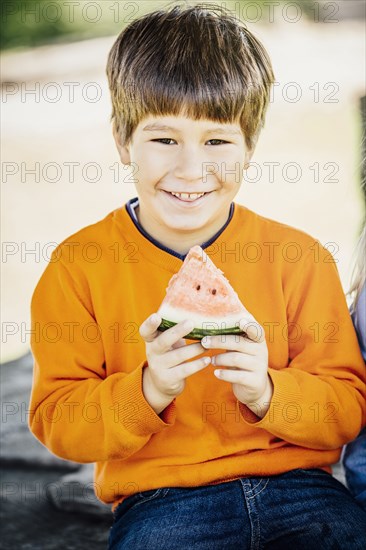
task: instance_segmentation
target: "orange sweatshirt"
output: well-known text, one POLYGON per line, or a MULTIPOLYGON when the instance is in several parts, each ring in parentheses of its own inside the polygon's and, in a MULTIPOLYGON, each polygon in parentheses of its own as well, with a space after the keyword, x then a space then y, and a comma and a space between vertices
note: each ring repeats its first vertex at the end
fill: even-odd
MULTIPOLYGON (((170 278, 180 269, 184 258, 151 239, 133 218, 134 199, 98 222, 75 233, 57 247, 34 292, 31 306, 32 328, 31 348, 35 360, 29 426, 33 434, 57 456, 81 463, 95 462, 94 488, 98 498, 114 507, 126 497, 137 492, 167 486, 183 487, 213 484, 246 476, 267 476, 298 468, 320 467, 330 471, 330 465, 339 459, 342 445, 355 437, 365 422, 365 369, 334 261, 327 250, 305 233, 257 215, 243 206, 232 203, 231 218, 211 241, 200 243, 218 268, 223 271, 245 306, 265 329, 269 355, 269 374, 275 387, 271 405, 262 420, 235 398, 230 384, 214 377, 212 364, 187 379, 184 391, 158 416, 142 394, 142 370, 147 367, 145 345, 138 331, 140 325, 150 314, 158 310, 170 278)), ((220 351, 208 350, 202 355, 212 355, 220 351)))

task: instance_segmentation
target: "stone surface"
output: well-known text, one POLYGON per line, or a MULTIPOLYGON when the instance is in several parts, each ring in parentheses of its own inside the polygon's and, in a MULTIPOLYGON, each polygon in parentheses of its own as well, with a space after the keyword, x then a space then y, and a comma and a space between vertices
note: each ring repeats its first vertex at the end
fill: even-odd
POLYGON ((0 392, 2 407, 0 442, 0 464, 33 468, 58 468, 67 472, 74 471, 80 468, 80 464, 62 459, 54 455, 32 435, 28 427, 28 415, 33 369, 33 359, 30 352, 19 359, 0 365, 0 392))
POLYGON ((0 548, 16 548, 20 550, 58 550, 62 548, 70 550, 104 550, 107 546, 108 533, 113 520, 111 509, 96 498, 93 488, 93 464, 80 464, 61 459, 55 456, 35 438, 29 430, 27 414, 32 381, 33 363, 32 355, 29 353, 18 360, 3 364, 0 368, 2 409, 0 445, 1 491, 1 503, 0 520, 2 526, 0 548))
POLYGON ((93 474, 94 464, 84 464, 77 472, 64 475, 60 480, 56 482, 51 486, 48 494, 50 499, 54 506, 65 511, 72 512, 84 512, 93 516, 104 516, 111 519, 111 506, 105 504, 96 497, 94 489, 93 474))
POLYGON ((23 468, 30 471, 50 469, 57 469, 60 473, 60 479, 51 485, 47 493, 47 497, 54 506, 65 511, 89 514, 93 516, 100 514, 111 516, 111 507, 104 504, 96 497, 93 488, 93 464, 81 464, 62 459, 54 455, 32 435, 28 427, 28 421, 29 399, 31 390, 33 367, 33 359, 30 352, 18 360, 3 364, 0 369, 1 385, 2 419, 0 441, 0 464, 7 468, 23 468))
POLYGON ((59 482, 62 471, 50 468, 42 470, 1 469, 1 502, 0 513, 1 531, 0 548, 22 550, 106 550, 109 532, 113 520, 112 515, 106 516, 97 516, 83 513, 69 512, 55 508, 51 503, 49 493, 52 489, 59 482))

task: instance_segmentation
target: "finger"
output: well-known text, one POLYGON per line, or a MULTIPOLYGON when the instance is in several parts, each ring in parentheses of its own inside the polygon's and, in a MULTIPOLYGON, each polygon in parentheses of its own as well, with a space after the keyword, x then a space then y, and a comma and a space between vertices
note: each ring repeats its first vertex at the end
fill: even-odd
POLYGON ((201 358, 179 365, 173 368, 169 371, 171 375, 180 380, 184 379, 198 372, 207 367, 210 363, 210 357, 201 357, 201 358))
POLYGON ((183 362, 191 359, 196 356, 200 355, 206 351, 201 345, 200 342, 192 344, 188 344, 179 348, 174 349, 165 353, 164 356, 164 363, 168 368, 176 366, 183 362))
POLYGON ((240 352, 225 352, 227 353, 219 354, 215 355, 212 359, 212 364, 216 366, 231 368, 244 371, 251 372, 256 368, 251 356, 249 357, 244 354, 240 352))
POLYGON ((161 322, 161 318, 156 312, 147 318, 141 325, 139 329, 139 332, 145 342, 151 342, 161 333, 157 329, 161 322))
POLYGON ((176 325, 160 334, 154 341, 154 351, 160 354, 165 353, 170 350, 175 343, 186 335, 193 330, 194 326, 191 321, 186 320, 176 324, 176 325))
POLYGON ((246 334, 249 339, 255 342, 260 343, 265 340, 265 333, 263 328, 253 317, 250 319, 242 319, 240 322, 240 327, 246 334))
POLYGON ((221 380, 226 381, 231 383, 240 384, 244 386, 248 386, 248 379, 245 372, 241 372, 240 370, 222 369, 214 369, 214 375, 221 380))
POLYGON ((210 337, 204 337, 201 341, 202 346, 206 349, 226 349, 243 353, 250 355, 255 355, 257 352, 255 344, 256 342, 245 337, 240 335, 218 335, 210 337))
POLYGON ((186 339, 182 338, 179 340, 174 344, 172 346, 173 349, 177 349, 183 347, 187 345, 187 343, 186 339))

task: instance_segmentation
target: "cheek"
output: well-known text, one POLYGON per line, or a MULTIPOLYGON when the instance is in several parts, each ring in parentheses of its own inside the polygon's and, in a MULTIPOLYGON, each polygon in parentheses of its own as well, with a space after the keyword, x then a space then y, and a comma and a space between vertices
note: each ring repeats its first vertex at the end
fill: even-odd
POLYGON ((227 154, 223 155, 218 165, 220 166, 219 176, 224 187, 228 188, 232 188, 236 186, 241 185, 243 179, 244 173, 244 167, 243 158, 238 156, 237 154, 228 152, 227 154))
POLYGON ((155 178, 160 178, 168 168, 167 163, 167 156, 160 153, 148 151, 146 154, 140 155, 136 162, 137 162, 139 168, 149 180, 153 180, 155 178))
POLYGON ((235 190, 236 188, 241 186, 243 179, 243 170, 242 166, 238 163, 236 164, 234 163, 230 165, 228 163, 226 166, 226 173, 223 168, 222 175, 222 186, 228 190, 235 190))

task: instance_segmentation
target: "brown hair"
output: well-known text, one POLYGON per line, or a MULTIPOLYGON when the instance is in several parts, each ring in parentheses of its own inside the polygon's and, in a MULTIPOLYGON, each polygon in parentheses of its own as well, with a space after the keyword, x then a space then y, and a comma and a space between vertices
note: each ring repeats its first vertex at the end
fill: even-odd
POLYGON ((192 6, 173 6, 168 9, 151 12, 132 22, 119 34, 108 56, 107 73, 112 102, 112 113, 111 118, 123 144, 128 145, 138 124, 147 116, 185 115, 196 120, 205 118, 224 123, 240 123, 249 151, 254 147, 264 123, 271 87, 275 79, 269 57, 263 46, 234 14, 217 5, 204 3, 192 6))

